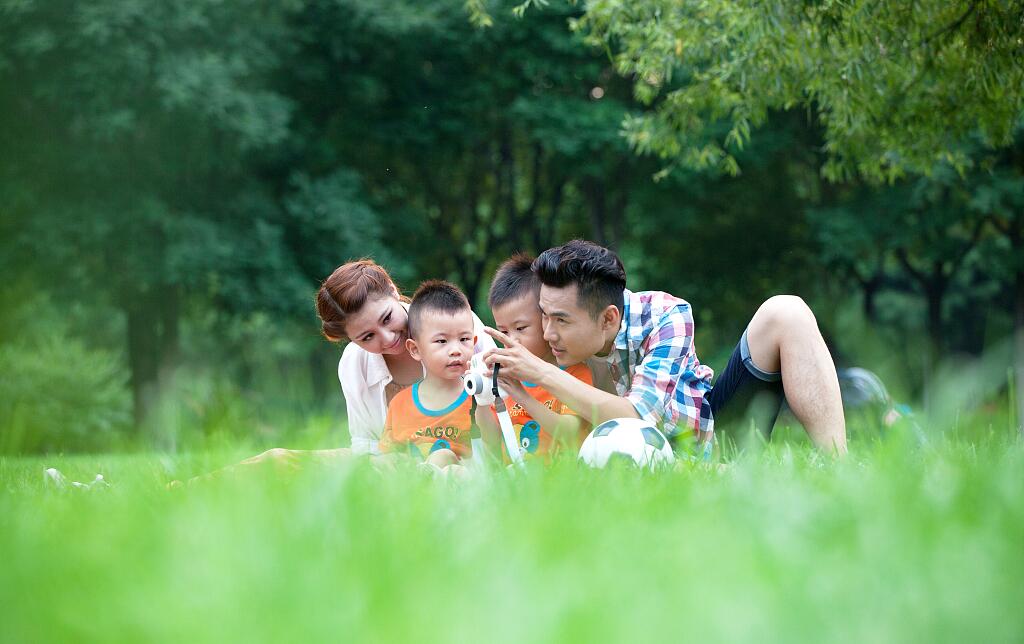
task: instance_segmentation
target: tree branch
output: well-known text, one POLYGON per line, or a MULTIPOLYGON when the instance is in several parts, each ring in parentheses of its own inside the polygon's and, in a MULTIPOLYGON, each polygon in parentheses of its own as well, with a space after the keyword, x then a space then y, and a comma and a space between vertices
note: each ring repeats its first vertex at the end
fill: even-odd
POLYGON ((921 41, 920 45, 926 45, 935 39, 945 34, 959 29, 963 24, 977 8, 979 4, 979 0, 973 0, 963 14, 953 22, 941 28, 932 34, 926 37, 921 41))
POLYGON ((970 240, 964 247, 958 255, 951 263, 951 268, 950 273, 952 274, 956 272, 961 264, 969 253, 977 244, 986 222, 988 218, 981 218, 976 224, 971 236, 970 240))
POLYGON ((896 257, 909 275, 916 280, 923 286, 927 286, 928 282, 928 278, 911 264, 905 249, 900 248, 896 250, 896 257))

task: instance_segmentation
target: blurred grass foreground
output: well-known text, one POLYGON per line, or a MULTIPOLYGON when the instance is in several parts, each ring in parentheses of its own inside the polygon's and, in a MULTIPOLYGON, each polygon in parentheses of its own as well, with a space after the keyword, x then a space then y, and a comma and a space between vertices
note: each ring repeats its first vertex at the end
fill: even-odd
POLYGON ((721 471, 694 464, 656 473, 621 470, 589 471, 568 460, 547 469, 490 472, 464 482, 436 480, 413 468, 382 475, 360 461, 305 468, 287 475, 268 469, 170 492, 164 484, 232 461, 238 454, 206 454, 200 457, 116 456, 0 459, 0 634, 9 642, 270 641, 627 641, 661 639, 704 641, 1020 641, 1024 633, 1024 504, 1024 451, 1014 437, 978 427, 982 440, 943 439, 921 447, 898 436, 860 448, 845 462, 832 464, 802 447, 774 443, 759 453, 746 452, 721 471), (45 486, 42 471, 50 465, 83 482, 101 471, 113 486, 100 490, 56 490, 45 486))

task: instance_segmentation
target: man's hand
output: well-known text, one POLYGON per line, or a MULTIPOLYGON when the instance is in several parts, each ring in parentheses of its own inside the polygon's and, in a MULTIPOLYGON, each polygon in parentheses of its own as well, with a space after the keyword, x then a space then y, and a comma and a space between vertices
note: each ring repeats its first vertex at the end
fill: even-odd
POLYGON ((536 356, 518 342, 497 330, 486 326, 484 331, 503 346, 486 352, 483 357, 484 363, 491 369, 495 363, 501 363, 499 377, 504 376, 510 379, 521 381, 536 382, 540 380, 545 369, 553 368, 546 361, 536 356))

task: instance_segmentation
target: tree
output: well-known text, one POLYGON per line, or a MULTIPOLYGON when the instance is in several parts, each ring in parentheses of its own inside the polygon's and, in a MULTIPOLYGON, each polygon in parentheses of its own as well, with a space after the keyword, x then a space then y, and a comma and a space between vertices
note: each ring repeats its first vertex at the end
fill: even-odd
POLYGON ((276 282, 275 298, 287 294, 294 279, 272 229, 273 206, 250 172, 254 157, 285 140, 291 105, 283 96, 267 89, 266 80, 288 48, 287 16, 293 8, 286 4, 199 2, 179 5, 141 0, 117 0, 70 7, 31 2, 5 3, 0 35, 0 133, 6 152, 0 164, 0 189, 13 197, 6 203, 5 226, 14 233, 4 244, 35 257, 31 267, 64 302, 87 300, 103 302, 123 314, 136 418, 142 424, 159 391, 159 381, 173 370, 179 343, 179 322, 188 295, 216 291, 222 276, 245 268, 238 252, 252 253, 276 282))
POLYGON ((984 156, 984 165, 990 166, 987 171, 978 172, 973 193, 970 200, 970 207, 979 215, 987 218, 998 239, 986 256, 989 265, 1009 286, 1014 333, 1015 375, 1018 425, 1024 433, 1024 124, 1017 129, 1014 145, 984 156))
POLYGON ((813 113, 823 126, 828 159, 823 171, 834 180, 853 176, 891 180, 908 172, 925 174, 941 161, 962 169, 971 162, 961 143, 975 133, 989 147, 1007 146, 1024 107, 1024 32, 1020 3, 1012 0, 929 0, 911 3, 859 0, 852 2, 730 2, 680 3, 667 0, 594 0, 573 26, 587 35, 589 42, 611 50, 618 71, 633 80, 635 95, 655 109, 626 122, 629 139, 639 152, 655 153, 674 164, 738 172, 734 156, 773 110, 801 109, 813 113), (708 136, 706 125, 722 120, 730 125, 724 136, 708 136))
POLYGON ((376 4, 350 0, 342 2, 311 2, 300 17, 303 42, 301 73, 294 76, 288 92, 300 107, 295 120, 304 153, 297 156, 309 176, 318 176, 346 164, 358 170, 370 195, 390 220, 387 241, 395 256, 410 258, 419 276, 441 276, 456 280, 475 302, 481 296, 493 265, 516 250, 543 250, 567 234, 588 234, 614 245, 618 242, 629 193, 629 177, 649 175, 618 134, 629 100, 628 85, 616 78, 606 61, 565 30, 565 19, 576 10, 537 12, 519 22, 502 24, 483 34, 468 25, 457 0, 432 4, 392 2, 385 12, 376 4))

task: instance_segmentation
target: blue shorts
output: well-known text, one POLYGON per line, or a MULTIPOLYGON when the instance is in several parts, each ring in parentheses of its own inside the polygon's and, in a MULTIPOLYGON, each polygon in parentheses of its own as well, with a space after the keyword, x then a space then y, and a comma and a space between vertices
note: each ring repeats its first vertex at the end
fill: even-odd
POLYGON ((706 399, 710 405, 716 433, 728 433, 747 426, 752 422, 766 437, 770 435, 784 400, 781 373, 771 373, 764 371, 752 362, 746 329, 734 350, 724 370, 719 373, 706 399))

